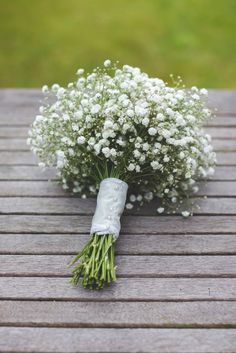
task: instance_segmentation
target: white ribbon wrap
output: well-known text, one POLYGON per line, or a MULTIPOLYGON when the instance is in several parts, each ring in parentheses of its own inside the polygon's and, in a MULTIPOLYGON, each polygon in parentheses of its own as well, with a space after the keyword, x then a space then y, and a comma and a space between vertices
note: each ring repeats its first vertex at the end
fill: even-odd
POLYGON ((119 179, 115 178, 106 178, 101 182, 97 199, 97 204, 95 213, 92 220, 91 234, 96 233, 99 235, 106 234, 112 234, 115 241, 119 236, 121 226, 120 223, 120 218, 123 212, 125 205, 127 193, 128 185, 123 181, 119 179))

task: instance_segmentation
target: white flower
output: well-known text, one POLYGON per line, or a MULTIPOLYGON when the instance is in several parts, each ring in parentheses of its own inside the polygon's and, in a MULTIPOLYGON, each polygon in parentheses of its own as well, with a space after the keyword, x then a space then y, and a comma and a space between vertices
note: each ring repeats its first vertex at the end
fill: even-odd
POLYGON ((111 64, 111 60, 108 59, 104 61, 104 65, 105 67, 109 67, 111 64))
POLYGON ((144 118, 143 120, 142 118, 142 123, 144 126, 148 126, 149 123, 149 119, 148 118, 144 118))
POLYGON ((147 110, 143 107, 138 105, 136 106, 135 107, 135 112, 138 116, 143 117, 147 114, 147 110))
POLYGON ((131 202, 135 202, 136 200, 136 196, 132 194, 131 196, 130 194, 130 200, 131 202))
POLYGON ((81 68, 79 69, 78 69, 76 73, 78 76, 83 75, 84 71, 85 70, 81 68))
POLYGON ((128 171, 133 171, 135 169, 135 165, 132 163, 130 163, 127 168, 128 171))
POLYGON ((157 161, 152 161, 151 164, 152 168, 155 170, 159 168, 159 162, 157 161))
POLYGON ((46 94, 49 93, 49 89, 47 85, 44 85, 42 88, 42 93, 46 94))
POLYGON ((106 158, 109 158, 111 154, 109 147, 106 147, 102 148, 102 153, 104 154, 106 158))
POLYGON ((153 136, 156 135, 157 131, 157 129, 152 127, 148 129, 148 131, 149 135, 153 136))
POLYGON ((96 114, 101 110, 101 106, 98 104, 96 104, 92 107, 91 112, 92 114, 96 114))
POLYGON ((185 216, 185 218, 189 217, 190 213, 189 211, 182 211, 181 213, 184 218, 185 216))
POLYGON ((158 113, 156 116, 156 119, 160 121, 163 121, 165 118, 163 114, 162 113, 158 113))
POLYGON ((200 93, 203 95, 208 95, 208 93, 207 89, 203 88, 200 90, 200 93))
POLYGON ((80 119, 83 117, 83 111, 79 110, 74 113, 75 118, 79 120, 80 119))
POLYGON ((57 91, 57 96, 58 98, 62 98, 64 96, 65 90, 64 88, 60 87, 57 91))
POLYGON ((77 143, 80 144, 84 144, 86 140, 84 136, 79 136, 77 139, 77 143))
POLYGON ((38 163, 39 168, 44 169, 46 165, 45 163, 41 162, 38 163))
POLYGON ((164 208, 163 207, 159 207, 158 209, 157 207, 157 212, 160 214, 164 212, 164 208))
POLYGON ((127 112, 127 116, 132 118, 133 116, 134 118, 134 111, 130 109, 128 109, 127 112))
POLYGON ((114 125, 112 121, 110 120, 106 120, 104 124, 104 129, 112 129, 114 125))
POLYGON ((133 208, 133 204, 129 203, 126 204, 126 209, 131 210, 133 208))

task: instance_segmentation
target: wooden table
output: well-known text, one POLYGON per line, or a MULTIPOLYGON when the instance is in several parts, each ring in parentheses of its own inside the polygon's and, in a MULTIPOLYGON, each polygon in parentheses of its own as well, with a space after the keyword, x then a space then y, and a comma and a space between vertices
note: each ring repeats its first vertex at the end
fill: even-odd
POLYGON ((126 214, 123 218, 123 233, 117 244, 118 282, 104 291, 94 292, 72 287, 69 282, 66 266, 74 253, 81 248, 88 238, 89 228, 95 205, 94 199, 81 200, 66 194, 55 182, 46 180, 55 178, 54 171, 41 172, 37 167, 35 158, 28 149, 25 141, 29 125, 37 112, 38 102, 41 97, 39 90, 1 90, 0 95, 0 278, 0 352, 121 352, 125 353, 142 352, 197 353, 236 352, 236 172, 236 93, 228 91, 210 91, 210 104, 218 108, 217 116, 206 129, 214 138, 213 142, 218 154, 218 164, 215 176, 198 194, 202 207, 190 220, 177 216, 156 216, 155 207, 146 207, 138 214, 126 214))

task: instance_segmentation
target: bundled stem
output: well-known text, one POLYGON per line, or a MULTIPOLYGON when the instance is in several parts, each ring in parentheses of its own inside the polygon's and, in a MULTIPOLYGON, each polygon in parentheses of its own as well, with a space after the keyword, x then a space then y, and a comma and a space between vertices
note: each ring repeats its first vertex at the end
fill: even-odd
POLYGON ((90 239, 79 254, 75 257, 69 265, 70 267, 80 260, 80 263, 72 270, 72 274, 71 283, 75 285, 81 283, 84 288, 97 289, 103 288, 105 284, 116 280, 116 271, 114 249, 114 240, 112 234, 99 235, 96 233, 92 234, 90 239))

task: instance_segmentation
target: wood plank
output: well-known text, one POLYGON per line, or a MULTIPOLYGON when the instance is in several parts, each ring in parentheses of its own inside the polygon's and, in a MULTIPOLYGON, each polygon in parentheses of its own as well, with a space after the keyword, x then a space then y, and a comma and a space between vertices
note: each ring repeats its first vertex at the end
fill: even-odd
POLYGON ((236 92, 233 90, 209 90, 209 106, 213 108, 213 109, 217 109, 217 114, 223 114, 228 115, 226 114, 231 114, 235 115, 236 113, 236 92))
POLYGON ((29 299, 40 300, 44 299, 57 300, 92 301, 90 300, 99 301, 122 301, 147 301, 151 300, 155 301, 172 300, 179 301, 188 300, 236 300, 236 278, 119 278, 117 282, 106 288, 101 291, 90 291, 80 286, 75 287, 70 284, 68 278, 60 277, 61 278, 41 277, 0 277, 0 298, 5 300, 14 299, 29 299))
MULTIPOLYGON (((202 256, 145 256, 141 255, 125 256, 118 255, 116 259, 118 277, 154 277, 152 278, 167 277, 236 277, 236 256, 210 256, 206 255, 202 256)), ((70 276, 71 270, 66 267, 74 257, 67 255, 0 255, 0 276, 39 276, 43 277, 48 276, 55 276, 59 277, 66 276, 70 276)))
MULTIPOLYGON (((0 195, 3 196, 13 197, 14 196, 44 196, 50 197, 54 196, 61 197, 72 197, 69 192, 66 192, 57 181, 20 181, 16 181, 13 180, 9 181, 0 181, 0 195)), ((33 203, 36 201, 32 201, 33 203)), ((1 209, 1 202, 0 207, 1 209)))
MULTIPOLYGON (((37 157, 30 151, 0 151, 0 166, 3 165, 21 165, 36 166, 38 162, 37 157)), ((236 165, 236 152, 233 152, 228 151, 224 152, 217 152, 217 165, 236 165)), ((231 141, 233 140, 228 140, 231 141)))
MULTIPOLYGON (((9 192, 7 197, 1 197, 0 202, 0 213, 5 214, 63 214, 93 215, 96 204, 96 199, 81 199, 73 197, 64 197, 10 197, 9 192)), ((208 214, 208 215, 219 214, 236 214, 236 198, 194 198, 189 200, 181 205, 180 209, 175 212, 179 214, 188 207, 190 202, 193 206, 193 211, 195 215, 208 214)), ((157 199, 149 204, 145 204, 139 211, 136 207, 131 211, 125 210, 125 214, 134 214, 138 216, 145 215, 157 215, 157 209, 160 204, 157 199)), ((49 190, 48 195, 51 193, 51 188, 46 186, 44 192, 44 196, 47 196, 47 190, 49 190)), ((60 190, 59 194, 64 195, 62 189, 59 189, 60 190)), ((13 187, 12 193, 14 194, 15 188, 13 187)), ((58 189, 52 188, 54 192, 58 189)), ((169 213, 167 209, 165 213, 169 213)))
POLYGON ((19 126, 15 125, 9 126, 2 125, 0 129, 0 138, 22 138, 26 139, 28 137, 28 133, 29 127, 31 125, 27 126, 19 126))
MULTIPOLYGON (((215 171, 215 173, 212 178, 212 180, 219 180, 217 181, 224 180, 236 180, 236 166, 218 166, 215 171)), ((1 172, 1 168, 0 170, 1 172)))
MULTIPOLYGON (((16 166, 12 165, 0 165, 0 180, 11 180, 15 182, 15 180, 44 180, 55 179, 56 177, 56 173, 55 169, 51 168, 47 168, 47 169, 43 171, 37 166, 26 166, 20 165, 16 166)), ((234 171, 235 169, 235 181, 236 179, 236 167, 232 169, 234 170, 229 170, 229 174, 227 174, 233 177, 234 171)), ((13 183, 12 181, 12 185, 13 187, 13 183)))
POLYGON ((0 138, 0 151, 28 151, 30 150, 30 146, 27 145, 26 140, 27 139, 18 139, 12 138, 8 139, 0 138))
MULTIPOLYGON (((143 234, 122 234, 117 241, 116 246, 116 254, 120 255, 124 254, 128 255, 132 254, 141 255, 173 255, 214 254, 229 254, 236 255, 236 238, 234 234, 200 234, 196 235, 190 234, 157 234, 153 235, 143 234)), ((75 254, 81 250, 89 238, 89 234, 0 234, 0 254, 75 254)))
POLYGON ((5 165, 37 165, 37 157, 30 151, 0 151, 0 164, 5 165))
POLYGON ((215 116, 213 120, 208 121, 207 126, 212 127, 229 127, 231 128, 236 127, 236 114, 235 114, 231 116, 221 115, 215 116))
POLYGON ((217 165, 221 166, 234 165, 236 164, 236 152, 217 152, 217 165))
POLYGON ((1 352, 15 352, 19 353, 19 346, 21 352, 44 352, 93 353, 128 353, 220 353, 235 353, 236 330, 232 329, 213 329, 209 330, 205 329, 141 329, 118 328, 114 329, 96 328, 28 328, 25 327, 19 328, 0 327, 0 348, 1 352))
MULTIPOLYGON (((13 165, 0 165, 0 180, 42 180, 55 179, 56 173, 53 168, 42 171, 38 166, 34 165, 30 166, 18 165, 17 166, 13 165)), ((217 166, 215 173, 212 178, 212 180, 227 180, 236 181, 236 166, 217 166)))
POLYGON ((71 327, 130 327, 134 328, 181 327, 185 328, 190 327, 236 327, 236 302, 171 302, 167 303, 159 302, 119 302, 107 303, 99 302, 52 302, 20 301, 0 301, 0 326, 36 326, 71 327))
POLYGON ((30 100, 29 102, 25 102, 19 103, 15 106, 9 103, 5 103, 4 105, 0 105, 0 126, 3 125, 11 126, 15 125, 19 126, 23 125, 23 126, 27 125, 28 126, 34 121, 35 117, 38 113, 38 109, 40 104, 39 102, 32 103, 30 100))
MULTIPOLYGON (((15 152, 24 151, 29 151, 31 147, 26 144, 26 139, 14 138, 2 138, 4 139, 0 139, 0 151, 17 151, 15 152)), ((226 151, 224 152, 231 151, 236 151, 236 140, 234 139, 213 139, 212 143, 215 150, 216 151, 226 151)))
MULTIPOLYGON (((178 216, 142 216, 138 217, 130 216, 122 216, 122 229, 123 233, 134 234, 143 234, 147 233, 152 234, 166 234, 170 233, 177 234, 188 234, 195 233, 199 234, 210 233, 231 233, 236 232, 236 216, 194 216, 188 219, 178 216)), ((90 230, 92 216, 64 215, 66 216, 59 215, 0 215, 0 233, 40 233, 54 233, 88 233, 90 230)))
MULTIPOLYGON (((230 127, 222 127, 218 126, 220 127, 206 127, 205 130, 207 133, 211 135, 213 139, 235 139, 236 137, 236 128, 232 126, 230 127)), ((234 121, 234 122, 236 126, 236 118, 230 118, 235 120, 234 121)), ((223 120, 224 118, 222 117, 221 119, 223 120)), ((214 120, 213 121, 214 123, 214 120)))
MULTIPOLYGON (((216 152, 217 151, 227 152, 234 151, 235 153, 236 149, 236 139, 213 139, 212 144, 216 152)), ((235 154, 235 161, 236 159, 236 152, 235 154)), ((19 147, 20 149, 20 144, 19 147)))
POLYGON ((33 105, 38 104, 39 100, 41 100, 43 96, 40 89, 38 88, 34 89, 30 88, 31 89, 25 88, 27 89, 17 88, 2 88, 4 89, 0 89, 0 102, 2 106, 11 106, 13 107, 18 106, 33 105))

